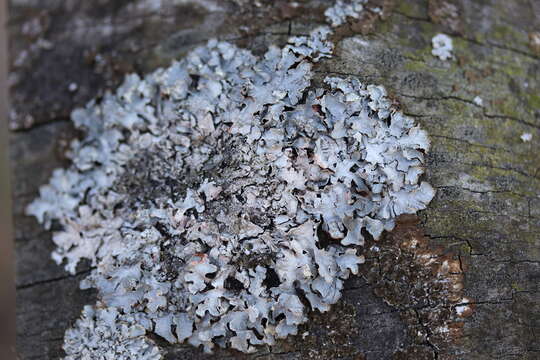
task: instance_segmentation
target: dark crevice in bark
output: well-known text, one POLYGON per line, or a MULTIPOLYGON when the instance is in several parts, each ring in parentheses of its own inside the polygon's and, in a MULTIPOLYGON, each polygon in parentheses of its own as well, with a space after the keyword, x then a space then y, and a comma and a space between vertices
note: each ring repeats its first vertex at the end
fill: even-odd
POLYGON ((61 123, 65 123, 70 122, 70 118, 61 117, 60 118, 56 118, 41 122, 38 122, 31 125, 27 127, 19 127, 11 130, 11 132, 18 134, 23 133, 27 133, 45 127, 55 124, 61 123))
POLYGON ((42 285, 49 284, 65 280, 79 277, 82 275, 86 275, 90 273, 91 271, 95 269, 95 267, 82 271, 76 272, 75 274, 71 274, 64 276, 49 279, 37 281, 25 284, 18 285, 16 286, 16 290, 23 290, 42 285))

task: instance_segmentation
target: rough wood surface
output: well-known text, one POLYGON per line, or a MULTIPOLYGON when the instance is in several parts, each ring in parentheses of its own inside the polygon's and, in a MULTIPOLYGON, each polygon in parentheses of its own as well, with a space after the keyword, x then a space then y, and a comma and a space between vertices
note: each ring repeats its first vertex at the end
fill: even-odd
MULTIPOLYGON (((367 11, 360 20, 342 27, 336 36, 336 56, 315 68, 321 80, 327 74, 358 77, 365 82, 384 84, 398 104, 430 133, 433 142, 426 179, 439 190, 434 200, 419 218, 403 218, 396 230, 377 243, 366 246, 368 260, 361 275, 349 281, 342 300, 328 314, 313 314, 298 336, 249 356, 227 351, 208 356, 191 347, 163 345, 169 359, 223 359, 228 358, 275 359, 540 359, 540 185, 540 2, 533 0, 428 0, 400 1, 369 1, 384 8, 383 18, 367 11), (440 31, 453 35, 455 60, 443 62, 431 56, 431 38, 440 31), (522 133, 532 133, 532 142, 521 141, 522 133), (473 100, 477 96, 483 100, 481 105, 473 100)), ((70 276, 50 260, 51 235, 22 212, 55 167, 67 165, 62 154, 68 140, 77 135, 68 120, 70 110, 118 83, 126 72, 144 73, 169 62, 212 37, 226 39, 261 54, 270 43, 282 44, 290 34, 304 34, 323 20, 324 1, 300 1, 297 9, 285 1, 212 1, 149 1, 11 0, 10 12, 12 132, 11 154, 17 272, 17 321, 18 351, 21 359, 59 359, 64 331, 78 317, 83 305, 95 302, 95 292, 78 290, 78 283, 90 269, 82 265, 77 276, 70 276)))

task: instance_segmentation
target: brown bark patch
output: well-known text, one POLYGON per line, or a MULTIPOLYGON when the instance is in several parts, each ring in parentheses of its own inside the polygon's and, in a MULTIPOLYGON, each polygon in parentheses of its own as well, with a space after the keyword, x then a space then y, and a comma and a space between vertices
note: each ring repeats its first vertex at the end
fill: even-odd
POLYGON ((406 324, 413 344, 393 355, 397 359, 413 358, 420 359, 441 358, 437 355, 444 349, 460 339, 462 335, 463 318, 470 316, 473 310, 470 300, 463 295, 464 265, 459 257, 452 253, 446 252, 440 247, 434 247, 419 226, 419 219, 415 215, 399 216, 395 230, 385 235, 380 241, 366 241, 366 262, 362 268, 362 274, 373 287, 373 291, 387 303, 399 310, 401 318, 406 324))
POLYGON ((540 55, 540 32, 530 32, 529 35, 529 46, 534 53, 538 55, 540 55))
POLYGON ((460 11, 458 5, 451 1, 443 0, 429 0, 428 7, 428 15, 432 22, 445 26, 446 30, 455 34, 463 34, 463 26, 460 15, 460 11))

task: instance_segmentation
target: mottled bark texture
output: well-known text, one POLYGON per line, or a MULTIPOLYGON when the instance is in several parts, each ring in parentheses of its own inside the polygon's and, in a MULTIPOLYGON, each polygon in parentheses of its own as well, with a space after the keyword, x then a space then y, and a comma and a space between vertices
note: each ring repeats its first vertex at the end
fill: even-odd
MULTIPOLYGON (((359 77, 362 81, 384 85, 398 104, 431 134, 432 144, 426 178, 439 191, 427 210, 415 217, 402 218, 396 230, 377 243, 368 243, 362 275, 349 280, 342 300, 328 314, 313 313, 299 335, 249 356, 226 350, 210 356, 188 346, 163 345, 169 359, 222 359, 226 358, 281 359, 540 359, 540 238, 540 158, 540 2, 533 0, 429 0, 401 1, 383 0, 369 4, 384 6, 383 16, 367 11, 360 20, 341 27, 336 34, 336 57, 317 65, 318 82, 328 74, 359 77), (431 55, 431 38, 441 31, 453 36, 455 60, 442 62, 431 55), (522 133, 532 133, 532 142, 521 141, 522 133)), ((270 43, 283 44, 290 34, 304 34, 323 21, 324 1, 299 1, 297 8, 284 1, 147 1, 12 0, 10 12, 12 132, 11 151, 18 295, 17 318, 18 351, 21 359, 55 359, 61 356, 63 333, 78 317, 83 305, 95 303, 95 292, 78 290, 78 283, 90 270, 81 265, 79 274, 71 277, 51 260, 51 234, 22 212, 56 167, 67 164, 62 154, 69 139, 77 136, 68 120, 71 109, 115 86, 127 72, 147 72, 185 54, 190 49, 212 37, 228 40, 261 54, 270 43)))

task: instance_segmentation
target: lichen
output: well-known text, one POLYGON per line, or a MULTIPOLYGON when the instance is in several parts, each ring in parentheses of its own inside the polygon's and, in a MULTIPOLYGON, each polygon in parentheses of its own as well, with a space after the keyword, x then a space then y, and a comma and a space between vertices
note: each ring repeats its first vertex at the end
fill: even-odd
POLYGON ((72 142, 68 155, 72 161, 71 168, 55 170, 49 184, 40 188, 40 196, 26 210, 49 229, 54 220, 63 228, 52 236, 56 246, 52 258, 73 274, 80 259, 89 259, 95 268, 80 287, 98 289, 99 303, 95 308, 87 307, 73 329, 67 330, 64 347, 69 359, 108 358, 107 347, 91 345, 111 334, 113 358, 128 358, 137 345, 155 359, 154 344, 143 339, 142 330, 155 333, 171 343, 186 341, 209 352, 216 345, 251 353, 257 344, 274 344, 276 340, 297 333, 298 326, 308 320, 308 310, 328 311, 340 298, 345 278, 357 273, 364 260, 360 252, 366 234, 376 239, 394 227, 394 218, 424 209, 434 195, 433 187, 420 180, 429 144, 427 133, 414 124, 413 120, 391 105, 383 86, 365 85, 354 79, 326 77, 324 89, 311 86, 313 63, 331 55, 330 28, 318 27, 308 36, 291 38, 283 49, 273 46, 260 58, 227 42, 210 41, 169 66, 142 77, 132 73, 114 93, 110 92, 72 113, 72 121, 86 136, 72 142), (106 329, 94 335, 88 334, 89 328, 106 329))
POLYGON ((158 348, 153 341, 147 338, 145 326, 150 326, 149 322, 139 318, 136 314, 122 315, 116 309, 111 307, 105 308, 85 306, 80 319, 76 321, 74 327, 66 331, 64 348, 67 354, 66 360, 85 359, 126 360, 132 359, 145 360, 157 360, 162 358, 158 348))
POLYGON ((474 104, 476 104, 478 106, 482 107, 483 105, 483 99, 479 96, 475 96, 475 98, 473 100, 474 104))
POLYGON ((432 44, 433 48, 432 50, 432 54, 442 60, 447 60, 453 57, 452 53, 453 47, 452 39, 448 35, 442 34, 436 34, 432 39, 432 44))
POLYGON ((520 137, 520 139, 524 142, 530 142, 532 139, 532 134, 530 133, 523 133, 520 137))
MULTIPOLYGON (((367 3, 367 0, 351 0, 349 1, 337 0, 335 5, 329 8, 325 11, 325 15, 328 21, 332 27, 336 27, 341 25, 346 22, 348 17, 356 19, 359 18, 361 12, 363 11, 364 7, 363 5, 367 3)), ((378 7, 376 11, 381 11, 378 7)))

